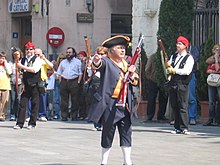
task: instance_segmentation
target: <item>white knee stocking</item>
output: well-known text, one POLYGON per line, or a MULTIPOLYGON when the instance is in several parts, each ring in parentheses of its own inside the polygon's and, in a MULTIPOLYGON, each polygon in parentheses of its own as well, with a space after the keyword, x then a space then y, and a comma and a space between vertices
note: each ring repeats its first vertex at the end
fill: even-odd
POLYGON ((111 148, 102 148, 102 159, 101 164, 106 165, 107 165, 107 163, 110 151, 111 148))
POLYGON ((131 158, 131 147, 127 147, 123 146, 121 147, 123 154, 124 160, 124 164, 127 165, 132 165, 131 158))

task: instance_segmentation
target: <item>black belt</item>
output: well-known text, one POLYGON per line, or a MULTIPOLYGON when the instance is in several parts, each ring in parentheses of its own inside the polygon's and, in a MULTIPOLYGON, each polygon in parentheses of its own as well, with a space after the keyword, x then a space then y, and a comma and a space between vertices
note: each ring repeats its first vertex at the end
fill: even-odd
POLYGON ((78 80, 78 77, 73 79, 66 79, 62 77, 62 80, 69 82, 67 81, 74 81, 78 80))

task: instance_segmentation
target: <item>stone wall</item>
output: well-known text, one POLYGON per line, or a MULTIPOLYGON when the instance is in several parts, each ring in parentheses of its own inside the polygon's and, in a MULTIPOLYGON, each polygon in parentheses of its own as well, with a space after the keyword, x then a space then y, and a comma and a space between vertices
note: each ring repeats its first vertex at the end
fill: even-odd
POLYGON ((136 47, 140 33, 142 33, 145 37, 144 44, 144 48, 147 54, 147 56, 149 56, 156 52, 157 46, 157 38, 158 24, 158 20, 159 8, 161 0, 133 0, 132 16, 133 16, 132 30, 133 46, 134 47, 136 47))

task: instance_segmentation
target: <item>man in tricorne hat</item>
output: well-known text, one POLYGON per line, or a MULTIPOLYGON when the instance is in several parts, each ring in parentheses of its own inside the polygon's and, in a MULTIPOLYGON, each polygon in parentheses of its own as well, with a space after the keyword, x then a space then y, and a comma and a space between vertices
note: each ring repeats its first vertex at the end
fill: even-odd
POLYGON ((36 123, 39 107, 39 95, 38 84, 41 80, 40 74, 40 70, 42 65, 42 60, 38 56, 34 54, 34 51, 35 47, 33 43, 29 42, 25 45, 26 50, 25 51, 26 56, 20 60, 17 66, 23 70, 23 92, 21 96, 20 101, 18 112, 18 116, 16 124, 13 129, 22 129, 25 121, 26 110, 28 101, 31 97, 31 113, 27 128, 32 129, 36 127, 36 123))
POLYGON ((167 64, 167 70, 171 75, 169 94, 170 99, 170 103, 174 113, 174 119, 175 121, 174 126, 174 130, 170 133, 175 134, 182 134, 189 135, 190 133, 188 130, 188 107, 189 87, 189 83, 191 79, 191 76, 194 63, 194 59, 193 59, 192 55, 187 53, 187 49, 189 45, 189 43, 188 39, 182 36, 178 36, 176 46, 177 52, 173 55, 172 55, 168 63, 167 64))
POLYGON ((109 153, 111 148, 116 128, 117 127, 119 132, 120 140, 120 145, 122 149, 124 158, 124 164, 128 165, 132 164, 130 155, 131 153, 131 139, 132 129, 131 124, 134 117, 136 116, 134 106, 134 98, 132 92, 132 85, 138 85, 138 76, 135 72, 136 69, 134 65, 128 67, 128 63, 124 60, 125 54, 125 50, 127 43, 130 39, 126 36, 118 35, 120 36, 115 36, 104 41, 101 45, 108 48, 108 57, 102 57, 99 55, 95 55, 93 61, 93 68, 100 72, 101 76, 100 81, 100 86, 94 96, 89 112, 89 119, 94 122, 97 123, 101 122, 103 127, 101 140, 102 152, 102 160, 101 164, 106 165, 108 160, 109 153), (127 72, 130 72, 130 76, 128 85, 124 87, 125 91, 122 91, 123 87, 123 80, 127 72), (124 106, 120 105, 122 96, 126 98, 124 106))

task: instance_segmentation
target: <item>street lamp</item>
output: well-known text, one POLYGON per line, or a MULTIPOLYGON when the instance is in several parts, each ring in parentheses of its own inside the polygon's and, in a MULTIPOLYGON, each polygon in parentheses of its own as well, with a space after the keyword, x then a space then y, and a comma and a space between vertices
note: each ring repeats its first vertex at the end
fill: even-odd
POLYGON ((93 13, 94 9, 94 1, 92 0, 86 0, 86 2, 87 8, 90 13, 93 13))

